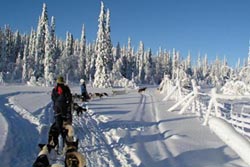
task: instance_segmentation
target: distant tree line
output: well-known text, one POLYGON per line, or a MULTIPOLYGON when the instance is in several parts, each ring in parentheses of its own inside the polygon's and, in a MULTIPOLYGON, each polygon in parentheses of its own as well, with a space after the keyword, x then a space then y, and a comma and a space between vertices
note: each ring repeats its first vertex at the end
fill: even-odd
POLYGON ((20 31, 13 32, 9 26, 0 29, 0 72, 1 80, 8 82, 20 82, 25 83, 32 79, 39 80, 43 80, 44 84, 48 86, 53 84, 56 76, 59 75, 67 76, 68 80, 74 82, 78 81, 82 78, 88 81, 93 81, 93 85, 97 87, 108 87, 112 86, 112 78, 118 73, 129 80, 132 80, 138 84, 159 84, 164 76, 167 75, 172 79, 179 79, 184 80, 188 78, 193 78, 201 82, 208 84, 223 84, 225 80, 233 75, 235 71, 228 67, 226 60, 221 61, 217 58, 212 64, 208 63, 207 55, 202 57, 199 55, 194 67, 192 66, 190 53, 185 59, 181 57, 179 52, 174 49, 171 51, 162 50, 161 47, 154 56, 150 48, 145 50, 143 42, 140 41, 137 51, 131 44, 131 38, 128 38, 128 43, 122 46, 119 43, 114 47, 111 40, 110 11, 105 9, 103 3, 101 3, 101 9, 98 21, 99 22, 96 42, 87 44, 84 24, 82 27, 81 40, 74 39, 72 33, 66 32, 66 41, 59 39, 55 34, 56 28, 55 18, 51 17, 50 23, 48 18, 47 5, 43 4, 42 14, 39 18, 37 30, 32 29, 30 34, 20 34, 20 31))

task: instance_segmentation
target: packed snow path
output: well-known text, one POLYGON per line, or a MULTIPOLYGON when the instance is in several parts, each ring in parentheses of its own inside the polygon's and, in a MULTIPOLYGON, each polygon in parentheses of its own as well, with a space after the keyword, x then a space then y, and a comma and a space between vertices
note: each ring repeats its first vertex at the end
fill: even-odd
POLYGON ((161 167, 169 166, 186 167, 217 166, 231 167, 240 165, 246 167, 248 166, 227 146, 206 126, 202 126, 202 120, 194 115, 180 115, 176 113, 170 113, 166 111, 176 102, 174 101, 166 102, 162 101, 164 95, 162 96, 154 89, 148 89, 145 93, 139 94, 135 91, 130 92, 129 94, 110 97, 97 101, 93 102, 93 109, 97 114, 104 115, 111 118, 108 122, 101 125, 101 128, 107 130, 116 129, 120 137, 119 142, 120 145, 127 145, 134 149, 141 162, 140 167, 150 167, 154 166, 161 167))
POLYGON ((107 142, 105 137, 102 133, 102 132, 98 126, 97 122, 93 119, 89 113, 85 113, 84 112, 83 117, 75 118, 73 124, 77 137, 80 141, 80 151, 84 154, 86 158, 88 163, 88 167, 93 167, 99 164, 101 164, 104 166, 121 166, 115 156, 111 147, 107 142))
POLYGON ((44 116, 51 117, 47 113, 43 113, 48 111, 51 106, 50 102, 45 105, 40 104, 39 108, 32 113, 31 110, 25 108, 19 100, 23 100, 20 98, 25 96, 30 95, 35 97, 36 95, 41 96, 41 93, 43 93, 47 96, 46 92, 42 91, 27 91, 23 90, 25 91, 14 92, 3 94, 1 94, 0 99, 0 109, 5 123, 1 122, 1 126, 5 129, 5 134, 0 137, 4 140, 0 143, 4 143, 2 148, 0 148, 1 151, 0 154, 1 165, 8 167, 9 166, 30 166, 31 160, 36 157, 36 152, 38 148, 37 143, 42 140, 40 136, 42 136, 41 133, 44 133, 45 136, 47 132, 44 127, 46 127, 45 125, 49 123, 50 120, 48 118, 44 118, 44 116))
MULTIPOLYGON (((105 97, 101 99, 97 98, 89 102, 88 106, 89 110, 80 117, 74 116, 73 124, 75 130, 76 136, 80 141, 79 146, 79 150, 86 158, 89 167, 118 167, 122 166, 127 167, 164 167, 168 166, 175 167, 203 167, 207 166, 216 167, 237 167, 235 166, 247 167, 247 165, 206 126, 202 126, 202 121, 191 115, 178 115, 176 112, 170 113, 166 110, 176 102, 173 101, 163 102, 161 95, 157 92, 155 88, 150 88, 140 95, 136 90, 132 91, 127 94, 105 97)), ((8 87, 0 87, 0 108, 1 112, 0 117, 1 132, 0 147, 0 156, 1 166, 12 167, 24 167, 31 166, 37 156, 38 150, 37 143, 46 143, 48 134, 49 127, 53 121, 53 113, 50 95, 51 88, 6 86, 8 87)), ((57 162, 63 164, 63 156, 57 158, 57 162)), ((100 90, 88 90, 95 92, 100 90)))
POLYGON ((166 132, 161 133, 158 127, 158 124, 156 119, 157 109, 155 105, 154 99, 153 96, 148 93, 144 93, 140 94, 141 97, 137 108, 135 111, 132 121, 139 122, 141 125, 141 131, 136 131, 135 135, 129 131, 127 132, 126 137, 124 140, 125 144, 132 144, 131 141, 135 143, 137 143, 135 147, 139 157, 142 161, 143 162, 142 166, 155 166, 164 167, 169 162, 171 166, 176 167, 174 166, 178 166, 173 157, 171 153, 166 146, 164 142, 166 132))

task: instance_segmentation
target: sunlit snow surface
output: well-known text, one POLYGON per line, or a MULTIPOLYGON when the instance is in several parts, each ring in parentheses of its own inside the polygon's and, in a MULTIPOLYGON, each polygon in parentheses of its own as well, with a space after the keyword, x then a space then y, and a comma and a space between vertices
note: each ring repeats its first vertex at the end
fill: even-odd
MULTIPOLYGON (((164 95, 158 93, 155 88, 150 88, 140 95, 136 90, 129 90, 126 94, 116 95, 112 96, 112 89, 96 89, 89 87, 88 92, 107 92, 110 96, 101 98, 94 98, 87 104, 78 102, 83 106, 88 108, 88 112, 79 117, 74 114, 73 124, 76 136, 79 140, 79 150, 86 158, 88 167, 108 167, 113 166, 118 167, 122 166, 127 167, 131 166, 150 167, 232 167, 245 167, 249 166, 229 147, 214 133, 210 130, 208 126, 203 126, 202 121, 193 115, 179 115, 178 112, 171 113, 166 110, 176 102, 174 101, 162 101, 164 95)), ((48 131, 50 126, 54 121, 53 116, 52 103, 50 97, 52 88, 24 86, 0 86, 0 122, 1 126, 0 133, 0 156, 1 166, 8 167, 31 167, 39 151, 37 143, 47 143, 48 131)), ((64 155, 58 156, 52 152, 50 158, 50 163, 55 163, 64 164, 64 155)), ((73 93, 79 93, 80 89, 77 87, 71 87, 73 93)))

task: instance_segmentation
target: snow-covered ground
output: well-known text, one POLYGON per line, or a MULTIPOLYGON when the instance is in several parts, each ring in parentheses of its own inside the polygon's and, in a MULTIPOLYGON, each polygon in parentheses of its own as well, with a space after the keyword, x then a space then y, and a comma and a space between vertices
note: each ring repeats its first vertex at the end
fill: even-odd
MULTIPOLYGON (((79 140, 79 150, 86 158, 88 167, 108 167, 113 166, 118 167, 122 166, 127 167, 131 166, 136 167, 221 167, 245 167, 249 166, 227 145, 207 126, 203 126, 202 120, 195 116, 187 114, 179 115, 178 112, 166 112, 176 101, 163 101, 164 95, 159 93, 154 87, 150 88, 140 95, 136 90, 129 90, 128 93, 119 95, 111 95, 112 89, 94 89, 89 87, 88 92, 107 92, 110 96, 101 99, 97 98, 93 99, 87 104, 81 104, 88 108, 88 112, 79 117, 74 115, 73 123, 76 135, 79 140)), ((52 88, 25 86, 15 86, 0 86, 0 152, 0 156, 1 166, 8 167, 28 167, 32 165, 39 151, 37 143, 47 143, 48 132, 49 128, 53 121, 53 113, 50 95, 52 88)), ((63 157, 52 155, 51 156, 51 163, 58 163, 63 164, 63 157)), ((79 87, 71 87, 73 93, 79 93, 79 87)))

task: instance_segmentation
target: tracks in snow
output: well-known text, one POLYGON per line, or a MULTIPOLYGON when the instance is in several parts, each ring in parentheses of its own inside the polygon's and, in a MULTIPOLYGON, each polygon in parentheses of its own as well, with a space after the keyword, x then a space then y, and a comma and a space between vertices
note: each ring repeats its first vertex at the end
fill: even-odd
POLYGON ((76 117, 73 122, 73 126, 75 127, 76 135, 80 142, 79 141, 80 152, 82 152, 85 156, 87 160, 88 166, 89 167, 94 167, 99 165, 97 164, 101 164, 104 166, 116 166, 120 163, 116 160, 111 148, 108 144, 104 136, 98 126, 96 121, 92 117, 89 113, 83 113, 83 117, 76 117))
MULTIPOLYGON (((171 153, 168 149, 164 142, 164 138, 159 129, 157 119, 157 109, 152 94, 145 93, 140 95, 139 102, 132 120, 133 127, 137 127, 126 130, 126 137, 122 140, 117 141, 112 138, 116 133, 117 129, 112 129, 105 133, 99 125, 100 121, 97 114, 94 114, 90 109, 90 113, 85 113, 80 117, 74 116, 73 124, 76 136, 79 140, 79 150, 86 158, 88 167, 94 167, 98 166, 103 167, 114 167, 122 166, 131 167, 138 166, 142 167, 147 166, 166 166, 167 163, 171 166, 178 167, 171 153), (148 150, 146 145, 150 142, 154 142, 154 146, 155 148, 154 153, 160 154, 165 153, 167 158, 159 162, 153 159, 150 150, 148 150), (136 148, 139 156, 145 164, 139 164, 142 162, 137 158, 133 158, 137 155, 131 155, 131 149, 121 141, 129 140, 138 146, 136 148)), ((16 159, 16 162, 12 162, 14 166, 18 164, 22 167, 32 163, 37 153, 37 138, 43 142, 47 141, 47 137, 50 124, 53 122, 53 115, 52 104, 50 103, 31 114, 20 106, 10 107, 17 104, 11 100, 9 102, 6 97, 11 97, 17 95, 17 93, 1 97, 2 106, 6 106, 3 109, 3 114, 8 122, 9 126, 8 142, 4 149, 5 151, 15 155, 0 155, 0 158, 5 160, 3 164, 8 164, 14 159, 6 158, 15 156, 20 158, 20 161, 16 159), (19 145, 16 151, 9 151, 13 145, 18 144, 19 145), (19 162, 25 159, 31 155, 35 156, 25 162, 19 162), (22 151, 23 149, 27 149, 27 141, 29 144, 29 151, 22 151), (19 152, 24 152, 23 156, 18 156, 19 152), (20 131, 23 131, 21 134, 24 136, 20 136, 20 131), (38 131, 35 125, 39 126, 38 131), (4 105, 9 103, 9 106, 4 105)))
POLYGON ((98 166, 103 167, 118 167, 123 166, 130 167, 137 166, 137 162, 133 162, 137 159, 131 159, 130 154, 131 152, 127 146, 122 145, 118 142, 112 138, 117 135, 115 131, 103 132, 99 125, 100 121, 99 116, 95 114, 90 114, 93 112, 90 110, 84 114, 80 117, 75 116, 73 121, 73 125, 75 129, 78 139, 80 140, 79 145, 79 149, 82 154, 85 155, 87 161, 88 167, 94 167, 98 166))
MULTIPOLYGON (((2 105, 0 106, 5 106, 2 110, 3 115, 8 122, 9 127, 8 131, 7 140, 3 152, 8 152, 8 154, 0 155, 0 159, 3 159, 2 164, 6 166, 10 165, 23 167, 30 166, 33 162, 37 155, 37 143, 43 143, 47 142, 49 128, 53 121, 53 114, 52 103, 50 102, 43 107, 31 113, 20 104, 16 103, 14 96, 18 95, 23 92, 15 92, 4 96, 0 96, 2 105), (13 145, 17 146, 14 150, 12 149, 13 145), (21 151, 23 155, 19 155, 21 151)), ((99 125, 100 121, 98 119, 96 114, 84 113, 81 117, 73 116, 73 124, 75 131, 76 137, 79 138, 79 151, 87 158, 88 167, 113 167, 124 166, 128 167, 132 166, 136 166, 128 153, 129 148, 113 140, 111 136, 102 131, 99 125)), ((56 162, 63 163, 63 156, 55 156, 52 162, 56 162)), ((112 132, 111 135, 115 133, 116 132, 112 132)))
MULTIPOLYGON (((142 162, 146 162, 141 166, 145 166, 152 167, 150 166, 166 167, 164 166, 169 165, 172 167, 179 167, 178 163, 175 160, 171 152, 168 148, 164 141, 166 139, 164 134, 168 131, 162 132, 160 131, 159 126, 158 118, 157 114, 158 110, 156 105, 155 100, 151 92, 147 91, 147 92, 140 94, 140 98, 138 106, 136 110, 136 112, 133 118, 134 121, 143 122, 145 122, 144 126, 145 125, 152 125, 147 127, 142 127, 143 130, 136 133, 137 143, 137 151, 138 155, 142 158, 142 162), (156 154, 160 157, 159 159, 155 159, 154 155, 156 154), (152 148, 151 151, 147 149, 152 148), (153 146, 148 146, 151 145, 153 146)), ((130 134, 129 133, 130 137, 135 138, 135 137, 130 134)))
POLYGON ((1 111, 2 114, 6 120, 8 125, 8 130, 7 139, 4 147, 0 156, 1 164, 3 166, 18 166, 23 167, 30 166, 33 162, 36 156, 37 144, 37 138, 39 138, 39 133, 35 125, 39 124, 38 123, 38 119, 31 114, 27 111, 14 103, 13 97, 23 92, 17 92, 15 93, 6 94, 0 97, 0 106, 2 106, 1 111))

